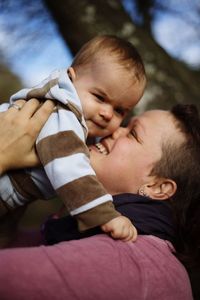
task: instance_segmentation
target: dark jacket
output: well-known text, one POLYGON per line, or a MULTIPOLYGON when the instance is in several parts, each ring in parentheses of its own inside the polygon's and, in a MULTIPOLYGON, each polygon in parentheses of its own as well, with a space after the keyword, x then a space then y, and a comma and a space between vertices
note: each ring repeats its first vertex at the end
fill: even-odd
MULTIPOLYGON (((142 196, 134 194, 121 194, 119 195, 113 196, 113 202, 116 209, 123 215, 129 218, 137 229, 139 234, 148 235, 153 235, 166 240, 173 242, 174 233, 174 229, 171 210, 170 205, 168 201, 153 200, 147 197, 142 196)), ((70 216, 68 216, 58 219, 54 219, 50 218, 44 225, 42 230, 44 235, 44 238, 47 244, 54 244, 63 241, 85 238, 97 234, 102 233, 101 229, 98 227, 82 232, 78 231, 77 223, 76 219, 75 219, 70 216)))

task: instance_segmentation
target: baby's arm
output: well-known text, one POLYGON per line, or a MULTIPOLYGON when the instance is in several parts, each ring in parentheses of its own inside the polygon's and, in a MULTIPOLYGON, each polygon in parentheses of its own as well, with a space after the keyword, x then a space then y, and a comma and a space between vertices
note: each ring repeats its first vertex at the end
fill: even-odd
POLYGON ((89 151, 84 141, 84 130, 72 111, 66 109, 62 106, 58 105, 57 110, 53 112, 39 134, 37 141, 37 152, 49 180, 57 195, 61 198, 70 214, 77 219, 79 231, 83 231, 104 224, 120 215, 120 213, 116 211, 112 202, 112 196, 108 194, 102 185, 95 176, 96 175, 90 164, 89 155, 89 151))
POLYGON ((129 219, 124 216, 118 216, 105 224, 101 226, 101 228, 104 232, 108 233, 115 239, 120 239, 124 241, 135 241, 137 237, 137 231, 129 219))

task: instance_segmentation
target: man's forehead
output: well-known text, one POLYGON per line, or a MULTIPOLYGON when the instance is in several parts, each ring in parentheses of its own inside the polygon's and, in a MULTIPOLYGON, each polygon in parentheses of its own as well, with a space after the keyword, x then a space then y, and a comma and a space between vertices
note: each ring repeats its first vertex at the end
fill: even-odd
POLYGON ((173 123, 173 118, 171 113, 170 112, 170 111, 161 110, 157 109, 152 109, 154 110, 149 110, 145 112, 138 116, 139 119, 145 119, 157 123, 155 122, 168 123, 173 123))
POLYGON ((140 115, 133 118, 133 126, 135 122, 136 123, 142 128, 144 132, 152 131, 152 129, 155 133, 161 131, 170 131, 175 130, 175 122, 170 112, 169 111, 159 110, 149 110, 140 115))

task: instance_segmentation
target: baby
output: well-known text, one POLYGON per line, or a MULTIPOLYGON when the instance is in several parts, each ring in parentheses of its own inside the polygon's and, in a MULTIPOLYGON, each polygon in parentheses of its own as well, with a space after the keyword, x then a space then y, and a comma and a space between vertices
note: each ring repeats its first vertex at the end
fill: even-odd
MULTIPOLYGON (((99 226, 113 237, 125 240, 135 240, 137 233, 136 229, 128 219, 115 210, 112 200, 112 196, 108 194, 96 177, 95 173, 90 164, 89 153, 86 143, 86 137, 104 137, 113 133, 119 126, 128 113, 138 102, 143 94, 146 82, 145 72, 142 60, 137 51, 130 43, 114 36, 98 36, 84 45, 75 57, 71 67, 53 72, 48 78, 34 88, 21 90, 11 97, 11 109, 21 109, 14 101, 21 98, 25 99, 36 98, 41 100, 50 99, 57 101, 57 108, 51 115, 41 131, 36 142, 37 152, 43 167, 9 172, 0 178, 0 196, 6 210, 14 209, 38 198, 48 199, 54 197, 56 193, 63 201, 69 213, 77 219, 79 230, 83 231, 93 227, 99 226)), ((4 104, 2 110, 8 109, 8 105, 4 104)))

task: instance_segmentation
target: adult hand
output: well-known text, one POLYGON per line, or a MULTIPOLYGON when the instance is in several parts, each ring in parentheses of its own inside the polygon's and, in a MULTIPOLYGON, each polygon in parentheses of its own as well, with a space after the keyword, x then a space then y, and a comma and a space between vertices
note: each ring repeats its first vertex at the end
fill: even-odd
POLYGON ((35 141, 40 131, 55 107, 55 105, 52 101, 48 100, 41 105, 37 99, 32 99, 28 101, 23 100, 19 100, 15 102, 18 105, 10 107, 7 111, 0 113, 0 174, 10 169, 17 168, 31 167, 39 165, 39 161, 36 154, 35 147, 35 141), (20 110, 16 107, 21 107, 20 110))

